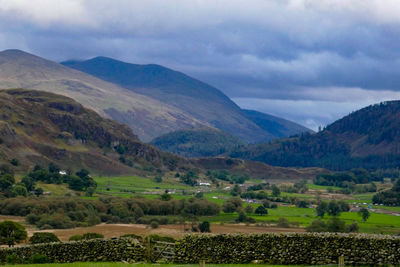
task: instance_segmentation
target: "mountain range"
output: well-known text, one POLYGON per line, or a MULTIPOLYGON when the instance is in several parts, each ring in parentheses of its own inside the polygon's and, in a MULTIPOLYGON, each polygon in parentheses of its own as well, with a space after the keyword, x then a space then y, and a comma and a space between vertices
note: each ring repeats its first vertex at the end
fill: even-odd
POLYGON ((246 142, 252 143, 266 141, 303 132, 310 130, 295 123, 271 116, 267 115, 263 116, 259 113, 255 117, 253 112, 243 110, 239 107, 218 89, 198 80, 176 71, 155 64, 143 65, 132 64, 105 57, 98 57, 84 61, 66 61, 61 64, 97 77, 101 79, 118 85, 136 93, 147 96, 174 107, 181 110, 207 125, 214 128, 230 133, 246 142))

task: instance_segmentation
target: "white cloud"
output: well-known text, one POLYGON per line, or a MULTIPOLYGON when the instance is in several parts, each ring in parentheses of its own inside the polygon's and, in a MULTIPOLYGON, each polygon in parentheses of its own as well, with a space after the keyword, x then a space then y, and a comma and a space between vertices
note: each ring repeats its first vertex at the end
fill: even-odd
POLYGON ((93 21, 90 20, 88 16, 88 11, 83 6, 81 0, 0 0, 0 15, 9 17, 12 20, 26 21, 28 23, 34 23, 41 27, 48 27, 53 24, 56 23, 64 24, 68 26, 72 26, 93 25, 93 21))

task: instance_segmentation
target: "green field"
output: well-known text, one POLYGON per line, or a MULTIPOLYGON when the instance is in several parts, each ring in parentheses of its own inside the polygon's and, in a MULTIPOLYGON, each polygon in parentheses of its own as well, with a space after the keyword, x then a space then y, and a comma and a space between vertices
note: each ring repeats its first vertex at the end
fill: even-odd
POLYGON ((167 189, 175 189, 180 191, 185 190, 193 190, 193 187, 188 186, 181 183, 172 178, 166 179, 164 178, 162 183, 158 183, 153 180, 154 179, 135 176, 119 176, 115 177, 96 177, 94 178, 98 185, 97 193, 100 193, 113 195, 117 196, 128 197, 132 196, 135 194, 142 194, 146 192, 163 193, 167 189))
MULTIPOLYGON (((134 176, 119 176, 117 177, 96 177, 94 178, 98 185, 97 196, 105 194, 109 195, 126 197, 137 196, 143 196, 147 198, 159 198, 160 194, 164 193, 166 189, 175 189, 176 191, 172 195, 173 198, 178 199, 190 198, 199 190, 203 191, 205 199, 216 203, 222 206, 225 201, 231 197, 229 191, 213 188, 203 188, 190 186, 180 183, 178 178, 164 178, 162 183, 155 182, 154 179, 134 176)), ((339 216, 349 224, 355 221, 359 224, 360 232, 371 233, 400 233, 400 221, 398 217, 387 214, 372 213, 367 222, 362 222, 361 218, 357 213, 345 212, 339 216)), ((289 220, 292 224, 305 227, 310 224, 313 220, 317 219, 315 209, 311 208, 297 208, 299 207, 281 205, 276 209, 268 209, 268 215, 264 216, 259 216, 254 214, 250 215, 259 223, 273 223, 277 222, 279 218, 283 217, 289 220)), ((239 214, 235 213, 227 214, 222 211, 219 215, 211 217, 201 217, 200 220, 206 220, 215 223, 233 223, 239 214)), ((374 193, 343 195, 343 198, 350 203, 371 203, 374 193)), ((280 196, 294 197, 307 200, 316 199, 316 194, 312 192, 300 193, 290 193, 282 192, 280 196)), ((325 191, 329 188, 336 190, 341 189, 337 187, 322 186, 311 184, 307 184, 308 188, 314 190, 325 191)), ((393 211, 400 211, 400 207, 390 207, 380 206, 377 208, 393 211)), ((249 204, 243 203, 243 207, 250 205, 255 208, 260 205, 253 203, 249 204)), ((323 220, 328 220, 330 216, 326 216, 323 220)), ((246 181, 251 183, 256 181, 246 181)), ((63 190, 68 190, 68 188, 63 188, 63 190)))

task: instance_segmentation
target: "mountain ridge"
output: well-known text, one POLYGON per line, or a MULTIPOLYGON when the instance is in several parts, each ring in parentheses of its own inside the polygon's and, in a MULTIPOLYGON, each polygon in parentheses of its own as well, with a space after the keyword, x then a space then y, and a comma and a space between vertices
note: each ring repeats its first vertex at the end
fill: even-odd
POLYGON ((15 88, 26 88, 38 90, 42 90, 65 95, 74 99, 86 106, 94 110, 103 116, 115 119, 130 126, 141 139, 148 141, 162 134, 182 128, 187 128, 205 126, 211 126, 208 124, 200 121, 176 107, 170 106, 155 99, 130 91, 87 74, 64 66, 55 62, 18 50, 5 50, 0 53, 0 88, 6 89, 15 88))
MULTIPOLYGON (((201 121, 205 121, 215 128, 222 130, 242 139, 247 142, 252 143, 274 139, 278 137, 270 133, 267 128, 261 127, 250 118, 246 114, 243 110, 218 89, 214 87, 180 72, 155 64, 140 65, 136 64, 128 63, 105 57, 96 57, 85 61, 72 61, 62 62, 64 65, 87 73, 110 82, 112 82, 133 91, 156 99, 180 108, 201 121)), ((297 124, 295 129, 300 129, 297 124)))

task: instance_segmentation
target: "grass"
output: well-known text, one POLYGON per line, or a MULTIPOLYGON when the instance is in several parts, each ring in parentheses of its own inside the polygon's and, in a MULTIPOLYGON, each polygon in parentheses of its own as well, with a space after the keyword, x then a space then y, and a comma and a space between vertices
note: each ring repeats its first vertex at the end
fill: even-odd
POLYGON ((65 184, 57 185, 59 184, 47 184, 42 182, 38 182, 36 186, 43 189, 44 192, 50 192, 55 196, 63 196, 68 193, 74 193, 74 191, 69 189, 67 185, 65 184))
POLYGON ((119 196, 125 197, 129 197, 135 194, 143 194, 148 192, 163 193, 166 189, 187 190, 193 190, 193 187, 188 186, 180 183, 172 178, 166 179, 164 178, 162 183, 157 183, 151 178, 147 178, 135 176, 119 176, 115 177, 96 177, 93 179, 97 182, 98 186, 97 192, 102 193, 119 196))
MULTIPOLYGON (((154 264, 138 263, 130 264, 115 262, 78 262, 76 263, 70 263, 62 264, 58 263, 52 264, 42 264, 38 265, 36 264, 14 265, 6 265, 4 266, 25 267, 38 267, 36 266, 45 267, 53 267, 57 266, 70 267, 112 267, 127 266, 150 267, 158 266, 175 267, 198 267, 200 264, 154 264)), ((305 265, 276 265, 244 264, 206 264, 207 267, 257 267, 261 266, 278 267, 303 266, 305 265)))
MULTIPOLYGON (((130 197, 135 195, 139 195, 148 198, 159 198, 162 193, 167 189, 175 189, 176 193, 171 196, 176 199, 184 199, 192 197, 197 190, 204 190, 204 198, 221 205, 228 199, 232 197, 228 191, 210 188, 203 189, 182 184, 177 178, 163 178, 163 183, 157 183, 151 178, 147 178, 135 176, 119 176, 115 177, 96 177, 94 178, 98 185, 97 193, 125 197, 130 197), (188 192, 188 195, 184 195, 183 191, 188 192)), ((345 212, 340 215, 340 218, 346 220, 347 223, 358 222, 360 228, 360 232, 371 233, 400 233, 400 221, 398 217, 386 214, 371 213, 371 216, 367 222, 362 222, 361 217, 356 213, 345 212)), ((290 206, 281 206, 277 209, 268 209, 269 214, 265 216, 251 215, 258 222, 276 222, 279 218, 284 217, 293 223, 297 223, 301 226, 308 226, 313 220, 317 219, 315 209, 309 208, 301 208, 290 206)), ((211 217, 201 217, 200 220, 206 220, 215 223, 227 223, 234 222, 238 216, 237 212, 228 214, 221 212, 219 215, 211 217)), ((354 202, 361 203, 371 203, 374 193, 359 194, 345 195, 352 198, 345 200, 350 203, 354 202)), ((281 196, 295 197, 310 200, 318 196, 309 192, 304 194, 298 193, 288 193, 282 192, 281 196)), ((326 190, 330 188, 337 191, 340 188, 329 186, 322 186, 311 184, 307 184, 308 188, 315 190, 326 190)), ((377 207, 378 208, 396 211, 400 211, 400 207, 382 207, 377 207)), ((255 208, 261 204, 249 204, 243 203, 243 207, 250 205, 255 208)), ((62 194, 68 188, 63 188, 57 193, 62 194)), ((328 220, 330 216, 326 216, 323 220, 328 220)), ((57 189, 47 188, 52 191, 57 189)))
POLYGON ((308 183, 307 186, 308 189, 317 190, 328 190, 329 188, 333 190, 340 190, 343 188, 332 186, 327 186, 317 185, 310 183, 308 183))

